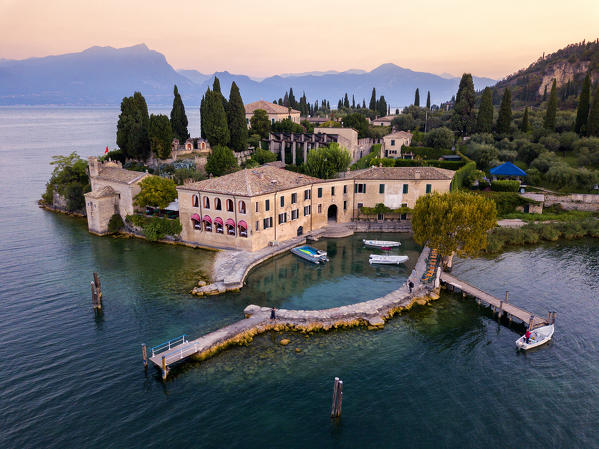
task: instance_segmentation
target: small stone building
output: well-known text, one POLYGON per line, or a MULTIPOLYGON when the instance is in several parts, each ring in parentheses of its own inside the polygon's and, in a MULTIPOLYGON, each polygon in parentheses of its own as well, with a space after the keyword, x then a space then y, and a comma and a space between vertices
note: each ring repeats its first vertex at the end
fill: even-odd
POLYGON ((402 146, 409 147, 413 136, 412 133, 404 131, 398 131, 387 135, 383 137, 382 153, 383 157, 396 159, 401 157, 401 151, 402 146))
POLYGON ((300 111, 298 111, 289 107, 283 106, 263 100, 259 100, 245 105, 246 122, 249 129, 250 125, 250 121, 255 111, 259 109, 265 110, 271 123, 271 124, 288 118, 293 122, 299 124, 300 122, 300 111))

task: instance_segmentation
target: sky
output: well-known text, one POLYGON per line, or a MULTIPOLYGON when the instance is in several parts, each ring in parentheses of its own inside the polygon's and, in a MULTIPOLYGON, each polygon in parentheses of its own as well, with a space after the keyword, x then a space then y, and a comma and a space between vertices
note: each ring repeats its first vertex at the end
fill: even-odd
POLYGON ((124 47, 142 43, 163 54, 175 69, 195 69, 205 73, 225 70, 257 77, 320 70, 373 69, 381 64, 390 62, 412 70, 459 75, 466 72, 498 79, 529 65, 545 52, 550 53, 570 43, 599 38, 599 0, 493 0, 374 0, 252 0, 179 0, 171 2, 148 0, 0 0, 0 58, 20 59, 81 51, 94 45, 124 47))

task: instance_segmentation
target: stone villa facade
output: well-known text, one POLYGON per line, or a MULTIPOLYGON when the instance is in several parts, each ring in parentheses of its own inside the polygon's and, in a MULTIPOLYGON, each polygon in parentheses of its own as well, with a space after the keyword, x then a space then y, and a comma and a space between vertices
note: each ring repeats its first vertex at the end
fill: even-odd
POLYGON ((300 122, 300 111, 263 100, 259 100, 245 105, 246 122, 249 129, 250 125, 250 121, 255 111, 259 109, 265 110, 271 123, 272 124, 287 118, 291 119, 292 122, 299 124, 300 122))
POLYGON ((387 135, 383 137, 382 152, 383 157, 396 159, 401 157, 401 150, 402 146, 409 147, 413 136, 412 133, 404 131, 398 131, 387 135))

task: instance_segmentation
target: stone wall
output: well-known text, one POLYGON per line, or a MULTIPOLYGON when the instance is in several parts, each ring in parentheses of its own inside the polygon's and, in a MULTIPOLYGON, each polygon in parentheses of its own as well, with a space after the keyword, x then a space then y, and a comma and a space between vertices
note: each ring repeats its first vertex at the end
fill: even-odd
POLYGON ((545 194, 544 206, 549 206, 559 204, 563 209, 568 210, 593 211, 599 211, 599 195, 593 194, 582 194, 558 195, 553 195, 545 194))

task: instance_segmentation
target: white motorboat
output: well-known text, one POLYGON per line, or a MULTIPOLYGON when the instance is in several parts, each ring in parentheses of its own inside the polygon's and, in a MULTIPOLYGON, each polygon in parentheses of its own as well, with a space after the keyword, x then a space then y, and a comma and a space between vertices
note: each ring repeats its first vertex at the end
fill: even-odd
POLYGON ((535 329, 530 332, 530 337, 528 343, 525 335, 516 340, 516 345, 519 349, 526 350, 537 347, 550 341, 554 332, 554 324, 550 324, 552 325, 543 326, 535 329))
POLYGON ((406 262, 408 260, 408 256, 398 255, 400 256, 392 255, 383 255, 371 254, 369 258, 369 264, 398 264, 406 262))
POLYGON ((367 246, 375 247, 380 248, 389 248, 398 247, 402 244, 401 243, 396 241, 389 241, 369 240, 363 239, 363 244, 367 246))

